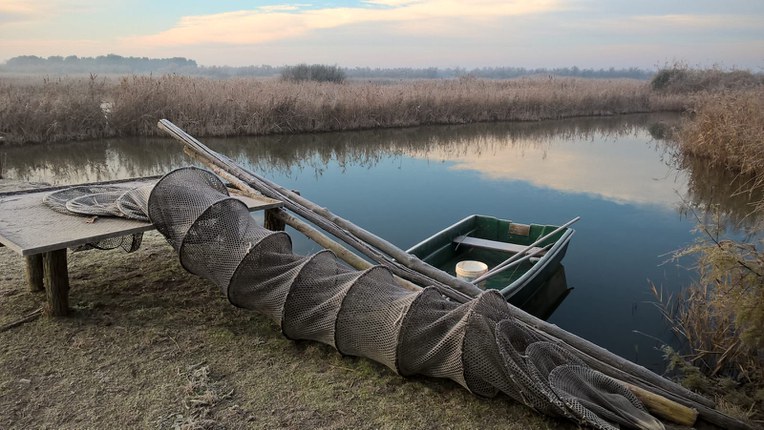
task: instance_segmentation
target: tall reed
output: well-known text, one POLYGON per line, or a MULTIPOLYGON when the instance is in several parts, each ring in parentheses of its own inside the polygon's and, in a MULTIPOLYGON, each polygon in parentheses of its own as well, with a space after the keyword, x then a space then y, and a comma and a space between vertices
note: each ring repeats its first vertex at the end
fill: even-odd
MULTIPOLYGON (((704 216, 698 215, 699 241, 680 252, 680 256, 697 257, 698 280, 670 303, 664 302, 664 312, 683 344, 682 356, 674 355, 674 362, 683 361, 699 374, 712 378, 694 377, 694 381, 709 381, 703 384, 715 386, 720 395, 735 398, 728 402, 743 406, 745 415, 760 418, 764 417, 764 252, 762 238, 764 227, 761 222, 749 224, 751 240, 745 241, 725 240, 723 233, 727 223, 719 210, 704 216)), ((694 106, 677 135, 681 157, 699 158, 700 163, 689 164, 701 170, 690 174, 708 174, 708 166, 719 166, 744 179, 746 189, 738 190, 752 196, 761 194, 764 183, 764 89, 760 86, 751 89, 699 94, 694 100, 694 106)), ((764 220, 764 204, 760 201, 749 205, 750 220, 764 220)))
POLYGON ((70 79, 33 85, 19 83, 7 78, 0 81, 0 131, 8 141, 13 143, 70 140, 106 136, 145 136, 158 134, 155 123, 162 117, 168 118, 194 135, 207 136, 254 135, 414 126, 428 124, 455 124, 494 121, 528 121, 682 109, 686 107, 684 97, 670 94, 662 95, 651 91, 647 82, 633 80, 592 80, 573 78, 526 78, 498 81, 475 79, 404 81, 389 83, 352 81, 342 84, 305 81, 297 82, 270 79, 240 78, 221 80, 173 75, 160 76, 127 76, 114 80, 70 79))
POLYGON ((683 126, 679 136, 679 142, 684 153, 704 158, 708 163, 720 166, 748 175, 755 175, 764 178, 764 85, 748 90, 703 94, 694 98, 691 115, 683 126))

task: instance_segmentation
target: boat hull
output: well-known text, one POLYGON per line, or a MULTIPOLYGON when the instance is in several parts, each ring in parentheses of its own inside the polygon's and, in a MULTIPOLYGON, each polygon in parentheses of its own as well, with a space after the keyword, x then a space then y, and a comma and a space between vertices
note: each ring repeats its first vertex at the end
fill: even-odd
MULTIPOLYGON (((503 243, 518 245, 522 249, 559 227, 551 225, 525 224, 514 223, 509 220, 480 215, 471 215, 424 240, 407 251, 431 265, 455 276, 455 264, 463 260, 476 260, 485 262, 489 266, 489 270, 514 254, 503 250, 480 248, 457 243, 460 237, 465 236, 496 244, 499 249, 503 243)), ((565 228, 538 246, 549 246, 548 250, 539 259, 531 259, 488 280, 480 288, 499 290, 509 302, 518 306, 528 302, 538 291, 560 268, 574 230, 565 228)))

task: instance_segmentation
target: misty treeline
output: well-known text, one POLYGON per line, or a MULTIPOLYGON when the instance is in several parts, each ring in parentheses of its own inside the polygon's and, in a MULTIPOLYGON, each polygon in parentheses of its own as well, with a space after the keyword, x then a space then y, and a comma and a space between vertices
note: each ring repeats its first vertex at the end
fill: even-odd
MULTIPOLYGON (((234 67, 230 66, 200 66, 193 60, 181 57, 165 58, 125 57, 113 54, 94 57, 62 56, 41 57, 28 55, 13 57, 4 64, 0 64, 0 72, 33 74, 37 73, 50 74, 84 74, 97 73, 130 74, 169 73, 220 78, 235 77, 274 77, 281 76, 284 70, 293 66, 274 66, 266 65, 234 67)), ((626 69, 582 69, 574 66, 561 68, 485 67, 469 69, 460 67, 448 68, 402 68, 338 67, 348 79, 428 79, 470 77, 492 79, 504 79, 535 75, 594 78, 629 78, 647 80, 652 78, 656 72, 633 67, 626 69)))
POLYGON ((92 73, 187 73, 195 71, 198 67, 195 61, 180 57, 158 59, 143 57, 124 57, 112 54, 94 57, 60 56, 50 56, 46 58, 35 56, 19 56, 9 59, 4 65, 0 65, 0 71, 23 73, 51 73, 74 74, 81 73, 85 74, 92 73))

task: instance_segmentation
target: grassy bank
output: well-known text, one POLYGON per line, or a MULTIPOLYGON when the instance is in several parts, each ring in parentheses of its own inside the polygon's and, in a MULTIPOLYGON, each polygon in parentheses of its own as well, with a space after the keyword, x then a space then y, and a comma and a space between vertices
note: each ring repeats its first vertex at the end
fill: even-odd
MULTIPOLYGON (((752 239, 744 242, 726 239, 724 234, 728 221, 720 211, 710 208, 709 214, 701 214, 697 243, 680 253, 697 257, 698 280, 664 309, 683 345, 678 352, 669 352, 673 365, 683 373, 685 382, 693 388, 715 395, 722 401, 737 408, 739 414, 764 423, 764 252, 762 240, 764 227, 761 222, 746 223, 752 239)), ((695 97, 693 109, 676 136, 681 156, 700 160, 690 175, 705 175, 709 165, 724 168, 739 179, 740 187, 735 193, 751 196, 761 195, 764 184, 764 88, 758 86, 743 90, 724 90, 695 97)), ((753 201, 748 208, 748 220, 764 220, 764 201, 753 201)))
POLYGON ((469 78, 450 80, 429 80, 388 83, 351 81, 345 84, 267 80, 253 78, 224 80, 169 75, 160 77, 130 76, 119 78, 53 78, 36 80, 32 78, 0 78, 0 133, 8 143, 69 141, 112 136, 149 136, 157 134, 156 121, 164 116, 195 136, 256 135, 414 126, 429 124, 456 124, 493 121, 526 121, 685 109, 686 97, 680 94, 653 91, 647 82, 635 80, 605 80, 566 78, 524 78, 509 80, 485 80, 469 78))
MULTIPOLYGON (((283 429, 314 428, 403 429, 479 428, 486 429, 573 429, 573 424, 544 417, 504 396, 489 400, 476 397, 450 381, 421 378, 404 378, 369 360, 341 356, 333 348, 312 342, 292 342, 280 335, 279 328, 267 319, 231 306, 215 286, 184 271, 171 248, 158 233, 146 235, 142 249, 130 255, 120 251, 69 253, 73 316, 56 320, 43 317, 0 334, 0 429, 56 428, 98 429, 103 428, 214 429, 230 428, 283 429)), ((0 326, 23 316, 42 305, 45 295, 28 293, 23 274, 23 259, 5 247, 0 249, 0 326)))

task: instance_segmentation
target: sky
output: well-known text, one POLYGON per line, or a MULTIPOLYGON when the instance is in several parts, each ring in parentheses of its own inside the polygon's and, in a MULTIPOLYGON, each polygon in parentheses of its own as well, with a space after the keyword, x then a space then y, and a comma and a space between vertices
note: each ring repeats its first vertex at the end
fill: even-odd
POLYGON ((185 57, 207 66, 284 65, 305 62, 354 67, 523 67, 638 68, 653 69, 677 62, 702 67, 716 66, 764 71, 764 1, 756 0, 485 0, 463 1, 437 0, 345 0, 321 2, 246 1, 242 0, 0 0, 0 63, 18 55, 96 56, 110 54, 156 58, 185 57))

